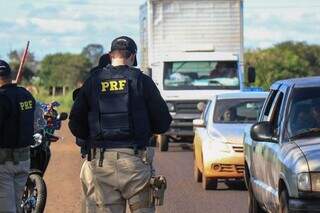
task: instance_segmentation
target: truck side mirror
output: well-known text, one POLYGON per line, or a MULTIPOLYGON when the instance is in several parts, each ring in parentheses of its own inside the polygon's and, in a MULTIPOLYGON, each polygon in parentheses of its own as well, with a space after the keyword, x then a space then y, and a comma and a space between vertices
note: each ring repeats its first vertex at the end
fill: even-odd
POLYGON ((193 120, 193 126, 194 128, 198 127, 201 128, 205 128, 206 127, 205 123, 203 119, 197 119, 193 120))
POLYGON ((206 103, 202 102, 199 102, 197 105, 197 107, 198 111, 202 113, 203 112, 204 112, 206 107, 206 103))
POLYGON ((247 74, 248 74, 248 83, 254 83, 256 78, 256 72, 255 67, 249 66, 247 74))
POLYGON ((273 136, 273 129, 272 125, 268 122, 264 121, 265 122, 259 122, 254 124, 251 128, 250 134, 252 139, 258 142, 277 142, 277 141, 273 136))

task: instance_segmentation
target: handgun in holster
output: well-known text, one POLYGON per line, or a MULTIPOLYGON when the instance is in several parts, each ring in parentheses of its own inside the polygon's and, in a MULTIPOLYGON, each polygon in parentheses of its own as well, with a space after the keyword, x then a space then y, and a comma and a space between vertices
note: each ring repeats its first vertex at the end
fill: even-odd
POLYGON ((165 177, 163 176, 155 176, 157 177, 152 177, 150 181, 151 186, 152 190, 152 195, 151 197, 152 201, 155 205, 156 206, 162 206, 164 202, 164 197, 165 191, 167 187, 167 182, 165 177))

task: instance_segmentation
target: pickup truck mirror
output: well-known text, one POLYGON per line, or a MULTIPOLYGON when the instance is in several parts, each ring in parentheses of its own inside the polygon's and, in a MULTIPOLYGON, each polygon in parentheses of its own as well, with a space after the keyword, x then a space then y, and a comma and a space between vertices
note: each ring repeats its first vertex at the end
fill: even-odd
POLYGON ((251 133, 251 138, 256 141, 265 142, 272 142, 276 143, 277 141, 273 136, 273 129, 272 125, 268 122, 257 122, 259 123, 255 123, 251 128, 250 135, 251 133))
POLYGON ((248 79, 248 83, 254 83, 256 78, 256 72, 255 67, 251 66, 250 66, 249 65, 247 73, 248 75, 247 74, 248 79))
POLYGON ((193 127, 197 127, 204 128, 206 127, 205 123, 203 119, 197 119, 193 120, 193 127))

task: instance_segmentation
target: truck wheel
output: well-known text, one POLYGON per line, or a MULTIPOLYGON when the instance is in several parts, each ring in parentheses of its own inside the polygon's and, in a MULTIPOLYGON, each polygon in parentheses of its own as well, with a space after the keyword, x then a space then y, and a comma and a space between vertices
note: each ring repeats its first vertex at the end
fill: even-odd
POLYGON ((194 178, 197 183, 203 182, 202 181, 202 175, 199 169, 196 164, 196 160, 194 160, 194 178))
POLYGON ((158 135, 157 140, 158 138, 159 150, 161 152, 163 152, 168 151, 169 145, 169 140, 168 136, 164 135, 158 135))
POLYGON ((288 206, 288 194, 286 190, 285 189, 283 190, 282 191, 280 195, 279 213, 290 213, 288 206))
POLYGON ((202 188, 205 190, 210 190, 217 189, 218 180, 216 179, 211 179, 205 176, 203 172, 202 174, 202 188))

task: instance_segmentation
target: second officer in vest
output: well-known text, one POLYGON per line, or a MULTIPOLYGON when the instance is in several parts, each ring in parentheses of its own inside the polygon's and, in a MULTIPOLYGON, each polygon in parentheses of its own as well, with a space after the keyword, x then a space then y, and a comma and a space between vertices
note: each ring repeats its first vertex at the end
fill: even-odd
POLYGON ((12 83, 11 72, 10 66, 4 61, 0 59, 0 212, 11 213, 21 212, 22 211, 20 206, 24 189, 30 169, 30 145, 33 144, 33 133, 35 101, 31 94, 27 90, 12 83))
POLYGON ((154 204, 152 201, 150 180, 152 176, 152 156, 147 154, 150 137, 154 134, 159 134, 167 131, 172 120, 166 104, 153 81, 139 70, 132 67, 137 65, 136 55, 137 47, 134 41, 126 36, 115 39, 112 43, 110 53, 112 64, 92 74, 85 82, 71 110, 69 128, 75 136, 90 142, 93 153, 91 163, 85 163, 82 172, 93 176, 95 199, 99 212, 124 213, 127 201, 132 213, 155 212, 154 204))

